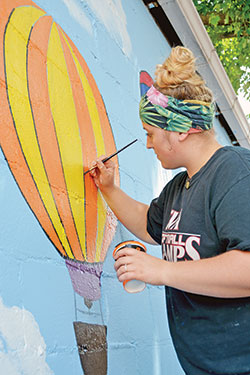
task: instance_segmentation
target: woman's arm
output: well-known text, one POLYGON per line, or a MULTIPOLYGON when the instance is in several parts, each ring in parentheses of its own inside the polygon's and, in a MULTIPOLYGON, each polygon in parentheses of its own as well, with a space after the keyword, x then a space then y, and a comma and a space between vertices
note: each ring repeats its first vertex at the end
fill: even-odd
POLYGON ((127 248, 119 251, 116 257, 115 268, 117 272, 118 279, 121 281, 133 279, 137 279, 156 285, 165 285, 191 293, 215 297, 226 298, 250 297, 250 252, 237 250, 232 250, 215 257, 193 261, 169 262, 135 250, 127 248))
POLYGON ((148 205, 144 204, 133 199, 121 190, 114 182, 114 163, 110 160, 103 164, 100 157, 96 163, 96 168, 90 172, 97 186, 100 190, 107 203, 116 216, 126 228, 138 238, 150 244, 156 244, 156 243, 147 232, 147 217, 148 205))

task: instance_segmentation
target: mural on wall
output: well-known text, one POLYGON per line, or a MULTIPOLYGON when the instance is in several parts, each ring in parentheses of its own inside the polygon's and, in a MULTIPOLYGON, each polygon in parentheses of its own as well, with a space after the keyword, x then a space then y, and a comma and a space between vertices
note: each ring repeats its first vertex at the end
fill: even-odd
MULTIPOLYGON (((1 30, 3 49, 0 56, 1 98, 1 114, 2 124, 0 130, 1 147, 14 177, 24 197, 47 235, 61 256, 65 258, 72 280, 75 291, 84 297, 94 301, 100 297, 99 279, 106 253, 115 231, 115 219, 108 210, 101 195, 96 188, 89 174, 82 174, 99 155, 115 153, 116 149, 111 128, 102 99, 95 82, 84 60, 70 39, 53 19, 31 1, 1 0, 1 30), (84 277, 89 280, 85 288, 84 277)), ((118 168, 117 157, 115 161, 118 168)))
POLYGON ((7 375, 16 374, 35 375, 33 374, 46 375, 53 375, 52 371, 46 362, 46 345, 40 331, 34 316, 28 311, 23 308, 15 306, 9 307, 5 306, 1 297, 0 298, 0 363, 1 373, 7 375))
MULTIPOLYGON (((116 150, 115 142, 102 98, 94 79, 85 61, 74 44, 57 23, 31 0, 0 0, 1 17, 0 22, 1 45, 0 52, 0 88, 1 110, 0 145, 13 176, 22 194, 47 236, 58 252, 65 260, 75 292, 84 298, 89 307, 88 301, 98 300, 101 294, 100 283, 103 262, 115 232, 116 219, 108 208, 89 174, 84 175, 91 162, 99 156, 113 154, 116 150)), ((77 339, 86 331, 93 333, 95 337, 101 337, 100 344, 103 352, 100 373, 106 373, 106 328, 83 326, 75 322, 74 326, 77 339)), ((118 160, 115 156, 116 172, 116 183, 119 185, 118 160)), ((98 365, 95 356, 94 361, 98 365)))
POLYGON ((140 86, 140 92, 141 96, 145 95, 145 94, 151 86, 152 86, 154 82, 151 76, 145 71, 141 71, 139 76, 140 86))

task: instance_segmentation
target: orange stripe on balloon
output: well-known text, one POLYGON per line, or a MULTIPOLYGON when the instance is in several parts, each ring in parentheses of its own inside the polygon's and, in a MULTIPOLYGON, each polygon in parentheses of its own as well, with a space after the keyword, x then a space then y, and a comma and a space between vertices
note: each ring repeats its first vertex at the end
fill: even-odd
MULTIPOLYGON (((73 42, 67 37, 80 63, 83 68, 94 95, 101 124, 103 138, 107 155, 111 154, 116 151, 116 146, 114 140, 114 138, 103 101, 95 81, 85 61, 79 52, 74 46, 73 42)), ((106 223, 104 231, 102 246, 101 248, 100 261, 104 261, 109 246, 110 246, 116 226, 116 221, 111 212, 106 217, 106 223)), ((116 183, 119 185, 118 157, 117 156, 112 159, 116 165, 116 183)))
MULTIPOLYGON (((103 132, 103 136, 107 155, 112 154, 116 148, 112 131, 109 121, 107 113, 99 91, 96 85, 95 81, 92 82, 94 95, 96 99, 99 115, 103 132), (103 105, 100 104, 103 103, 103 105)), ((111 210, 107 215, 106 223, 103 237, 102 246, 102 250, 100 256, 100 261, 104 261, 106 254, 112 240, 115 230, 117 222, 111 210)), ((117 156, 112 159, 116 165, 116 174, 115 180, 117 185, 119 185, 120 181, 119 177, 118 160, 117 156)))
POLYGON ((52 18, 47 16, 37 21, 32 31, 28 48, 28 72, 29 92, 38 141, 46 172, 57 209, 59 215, 67 237, 72 252, 77 259, 83 260, 83 258, 70 207, 63 171, 53 120, 51 113, 48 93, 46 61, 48 44, 52 22, 52 18), (39 45, 39 48, 35 47, 39 45))
MULTIPOLYGON (((81 65, 87 78, 92 90, 96 103, 102 127, 102 131, 106 150, 107 154, 115 153, 116 149, 113 134, 111 128, 102 98, 95 81, 85 61, 76 47, 70 38, 64 33, 64 34, 72 48, 72 49, 81 65)), ((114 157, 113 159, 118 167, 118 158, 114 157)), ((119 184, 119 179, 118 182, 119 184)))
MULTIPOLYGON (((1 79, 0 92, 1 101, 0 110, 0 115, 2 123, 0 127, 0 131, 1 147, 13 175, 23 195, 34 214, 37 218, 46 234, 56 247, 61 254, 66 255, 66 253, 58 238, 53 226, 47 215, 47 213, 31 175, 20 146, 20 144, 16 133, 15 126, 8 100, 7 89, 5 75, 4 49, 0 48, 0 81, 1 79)), ((19 5, 21 2, 12 2, 10 7, 7 0, 2 5, 1 10, 0 33, 3 38, 1 46, 4 46, 4 42, 5 30, 13 5, 19 5)))
MULTIPOLYGON (((100 261, 104 261, 107 252, 112 240, 115 230, 117 223, 117 221, 110 209, 107 215, 106 223, 103 237, 102 246, 102 250, 100 256, 100 261)), ((116 149, 113 134, 110 126, 108 126, 109 122, 106 113, 105 108, 98 106, 98 112, 99 110, 103 131, 103 135, 105 144, 107 144, 107 154, 111 154, 113 149, 116 149), (103 110, 105 113, 100 114, 103 110)), ((119 178, 118 159, 117 155, 113 160, 116 165, 116 184, 119 185, 119 178)))
MULTIPOLYGON (((116 151, 116 148, 113 135, 103 101, 100 93, 93 77, 85 61, 76 47, 69 37, 65 34, 64 34, 68 41, 71 47, 82 67, 90 85, 94 96, 99 114, 101 124, 102 128, 102 133, 104 140, 106 152, 107 155, 112 153, 116 151)), ((101 261, 105 259, 106 252, 111 242, 113 235, 115 231, 116 224, 116 220, 111 216, 113 215, 108 215, 107 217, 105 229, 101 254, 101 261)), ((118 158, 114 156, 113 160, 116 165, 116 182, 119 186, 119 181, 118 158)))
MULTIPOLYGON (((70 51, 59 29, 60 38, 71 83, 72 91, 76 110, 81 138, 83 153, 83 165, 88 166, 91 161, 95 160, 96 156, 96 150, 95 139, 89 112, 80 78, 70 51)), ((96 252, 97 217, 98 214, 97 209, 97 189, 90 175, 89 177, 84 179, 85 187, 85 210, 86 246, 87 262, 94 262, 94 256, 91 254, 96 252)))
MULTIPOLYGON (((98 155, 105 153, 105 146, 102 134, 102 130, 94 96, 90 85, 86 76, 86 72, 84 71, 77 58, 71 46, 65 36, 64 37, 66 43, 69 48, 76 66, 77 71, 81 80, 88 110, 92 124, 92 127, 94 135, 95 147, 96 153, 95 157, 98 155), (93 123, 93 121, 97 121, 97 123, 93 123)), ((97 201, 98 202, 94 201, 97 206, 96 219, 97 219, 96 238, 89 238, 87 250, 88 256, 88 261, 93 262, 100 262, 100 255, 106 221, 106 209, 103 198, 101 196, 100 192, 97 192, 97 201)), ((88 190, 86 198, 86 208, 91 208, 92 202, 92 191, 88 190)), ((86 223, 87 227, 91 228, 92 222, 91 217, 86 217, 86 223)), ((83 140, 85 135, 85 133, 81 134, 83 140)), ((85 181, 87 181, 90 176, 86 176, 85 181)), ((64 35, 63 31, 61 35, 64 35)), ((95 191, 96 191, 95 185, 94 187, 95 191)), ((88 213, 88 210, 85 212, 88 213)))
MULTIPOLYGON (((102 130, 97 108, 95 100, 93 93, 86 76, 85 72, 79 62, 72 48, 68 42, 65 36, 64 39, 71 53, 76 66, 77 71, 79 75, 82 85, 90 118, 94 136, 96 155, 100 155, 105 153, 105 146, 102 134, 102 130)), ((100 262, 100 254, 102 246, 102 242, 103 238, 106 221, 106 208, 104 204, 103 198, 101 196, 100 192, 97 192, 97 202, 95 202, 97 206, 96 219, 97 219, 96 238, 90 239, 87 250, 88 256, 88 261, 93 262, 100 262)), ((88 200, 88 193, 86 197, 86 208, 91 207, 91 202, 92 194, 89 194, 89 198, 88 200)), ((92 222, 91 218, 86 217, 86 225, 91 227, 92 222)), ((85 181, 87 181, 90 176, 86 176, 85 181)), ((85 138, 85 134, 81 134, 83 139, 85 138)), ((86 214, 89 213, 87 209, 86 214)))

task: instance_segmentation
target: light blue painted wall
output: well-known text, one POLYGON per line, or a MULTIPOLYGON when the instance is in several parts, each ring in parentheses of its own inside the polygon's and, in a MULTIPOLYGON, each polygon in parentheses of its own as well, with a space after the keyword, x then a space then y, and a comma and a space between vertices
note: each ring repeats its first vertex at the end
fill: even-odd
MULTIPOLYGON (((77 319, 88 323, 106 324, 108 329, 108 375, 159 375, 163 374, 176 375, 183 374, 173 349, 167 323, 163 288, 148 286, 143 293, 132 295, 126 293, 116 278, 113 267, 112 251, 115 245, 121 241, 133 238, 123 226, 119 225, 105 262, 102 280, 102 296, 100 301, 94 303, 90 311, 84 304, 82 298, 74 294, 70 278, 63 259, 59 256, 49 241, 24 200, 12 176, 2 153, 0 153, 0 296, 2 300, 0 315, 6 311, 10 316, 27 318, 27 330, 25 334, 15 324, 15 318, 0 323, 1 331, 6 333, 0 336, 0 373, 8 375, 45 375, 49 374, 62 375, 82 375, 72 323, 77 319), (13 355, 16 345, 22 348, 24 336, 28 340, 34 339, 40 345, 25 353, 21 350, 13 355), (34 362, 27 366, 27 358, 32 359, 33 352, 37 353, 34 358, 42 357, 34 373, 34 362), (17 343, 12 342, 16 335, 17 343)), ((169 52, 170 48, 144 5, 142 1, 126 0, 109 2, 116 8, 120 3, 124 12, 124 30, 120 32, 118 26, 109 31, 90 4, 99 3, 103 10, 103 15, 110 11, 108 1, 60 0, 36 0, 35 3, 50 14, 71 38, 86 61, 95 79, 104 100, 118 149, 136 137, 140 140, 128 151, 121 154, 119 158, 120 165, 121 187, 134 198, 149 203, 153 197, 159 182, 158 175, 159 165, 152 152, 145 149, 145 135, 140 123, 138 113, 139 91, 139 70, 146 70, 153 75, 156 64, 163 61, 169 52), (77 8, 75 16, 71 13, 77 8)), ((160 248, 147 246, 149 253, 161 256, 160 248)), ((228 143, 227 137, 217 125, 218 131, 224 143, 228 143)), ((114 24, 118 20, 114 16, 114 24)))

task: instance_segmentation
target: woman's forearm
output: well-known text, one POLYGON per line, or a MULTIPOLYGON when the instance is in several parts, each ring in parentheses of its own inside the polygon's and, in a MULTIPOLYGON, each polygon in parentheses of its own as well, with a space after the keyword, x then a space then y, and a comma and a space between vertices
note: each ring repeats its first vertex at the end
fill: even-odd
POLYGON ((100 190, 104 198, 108 205, 117 217, 126 228, 137 237, 144 241, 152 244, 156 244, 147 231, 147 216, 148 206, 131 198, 116 185, 114 181, 115 169, 114 163, 110 160, 104 164, 101 157, 96 160, 95 167, 90 173, 95 182, 96 185, 100 190))
POLYGON ((227 298, 246 297, 250 296, 250 253, 246 251, 233 250, 212 258, 197 260, 199 261, 186 261, 173 263, 167 262, 165 266, 165 272, 163 269, 162 272, 163 284, 192 293, 216 297, 227 298))
POLYGON ((109 206, 116 216, 127 229, 137 237, 142 240, 149 243, 154 244, 155 243, 147 231, 147 216, 148 206, 131 198, 118 187, 115 184, 111 190, 102 191, 103 196, 109 206))
POLYGON ((250 252, 245 252, 237 250, 233 250, 215 257, 194 261, 187 261, 171 262, 160 259, 145 253, 139 252, 133 249, 126 248, 119 251, 115 258, 115 267, 118 277, 121 282, 125 280, 136 279, 155 285, 165 285, 191 293, 221 298, 238 298, 250 296, 250 252))

